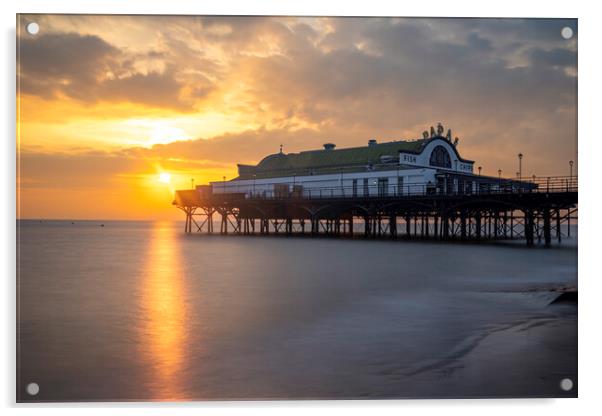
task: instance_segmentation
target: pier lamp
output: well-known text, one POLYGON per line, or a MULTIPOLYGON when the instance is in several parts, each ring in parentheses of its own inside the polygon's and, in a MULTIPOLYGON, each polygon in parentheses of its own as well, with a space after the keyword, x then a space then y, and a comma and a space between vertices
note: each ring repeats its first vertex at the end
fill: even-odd
POLYGON ((194 189, 194 178, 191 178, 191 189, 195 190, 194 189))
POLYGON ((483 167, 479 166, 478 169, 479 176, 481 176, 481 172, 482 168, 483 167))
POLYGON ((225 182, 226 178, 227 177, 223 176, 223 193, 225 193, 225 182))
POLYGON ((521 153, 518 154, 519 164, 519 180, 522 176, 522 162, 523 154, 521 153))
POLYGON ((501 192, 501 178, 502 170, 500 169, 498 169, 498 182, 499 180, 498 184, 499 192, 501 192))
POLYGON ((574 164, 573 160, 571 160, 569 161, 570 173, 570 178, 572 182, 572 176, 573 164, 574 164))

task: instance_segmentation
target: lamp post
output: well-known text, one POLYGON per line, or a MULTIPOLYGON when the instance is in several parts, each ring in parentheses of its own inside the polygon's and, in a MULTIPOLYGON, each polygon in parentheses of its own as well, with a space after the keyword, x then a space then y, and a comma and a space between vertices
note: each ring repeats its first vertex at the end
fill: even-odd
POLYGON ((499 181, 498 186, 500 193, 501 191, 501 178, 502 170, 500 169, 498 169, 498 181, 499 181))
POLYGON ((226 178, 227 177, 223 176, 223 192, 225 195, 225 182, 226 178))
POLYGON ((195 190, 194 189, 194 178, 191 178, 191 189, 195 190))
POLYGON ((522 179, 522 162, 523 154, 521 153, 518 154, 519 164, 519 181, 521 177, 522 179))
POLYGON ((570 173, 570 178, 569 176, 571 183, 572 181, 572 174, 573 166, 574 162, 571 160, 569 161, 570 173))
POLYGON ((481 174, 482 166, 479 166, 478 169, 479 176, 481 176, 481 174))

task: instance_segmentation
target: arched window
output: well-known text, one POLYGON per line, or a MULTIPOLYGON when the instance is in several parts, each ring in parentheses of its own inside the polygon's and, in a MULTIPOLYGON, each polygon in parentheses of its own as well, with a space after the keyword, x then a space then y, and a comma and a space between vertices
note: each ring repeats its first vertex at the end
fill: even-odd
POLYGON ((433 166, 445 168, 451 168, 451 159, 447 150, 443 146, 439 145, 434 148, 431 154, 429 162, 430 165, 433 166))

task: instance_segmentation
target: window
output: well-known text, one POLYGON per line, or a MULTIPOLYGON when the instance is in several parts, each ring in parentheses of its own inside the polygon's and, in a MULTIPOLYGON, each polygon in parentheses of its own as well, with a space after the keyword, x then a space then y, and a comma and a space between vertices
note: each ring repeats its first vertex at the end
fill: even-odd
POLYGON ((433 166, 445 168, 451 168, 451 159, 448 152, 445 147, 439 145, 434 148, 431 154, 429 162, 430 165, 433 166))
POLYGON ((364 178, 363 181, 364 196, 369 196, 369 189, 368 178, 364 178))
POLYGON ((357 179, 353 179, 352 184, 352 193, 353 197, 357 197, 357 179))
POLYGON ((402 176, 398 176, 397 185, 397 195, 403 195, 404 178, 402 176))
POLYGON ((388 192, 388 178, 379 178, 378 181, 378 196, 381 197, 387 196, 388 192))

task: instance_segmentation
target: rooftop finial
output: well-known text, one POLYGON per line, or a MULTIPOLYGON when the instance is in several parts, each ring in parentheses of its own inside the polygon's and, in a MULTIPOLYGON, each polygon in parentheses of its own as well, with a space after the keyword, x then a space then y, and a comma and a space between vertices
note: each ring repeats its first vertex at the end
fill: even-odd
POLYGON ((451 129, 448 129, 446 137, 447 141, 451 142, 452 140, 452 134, 451 129))
POLYGON ((436 135, 435 130, 433 126, 431 126, 430 129, 430 135, 431 139, 432 137, 436 137, 434 136, 436 135))
POLYGON ((280 152, 282 155, 283 151, 283 146, 284 145, 280 144, 280 152))
POLYGON ((442 136, 444 131, 444 128, 440 121, 437 125, 437 136, 442 136))

